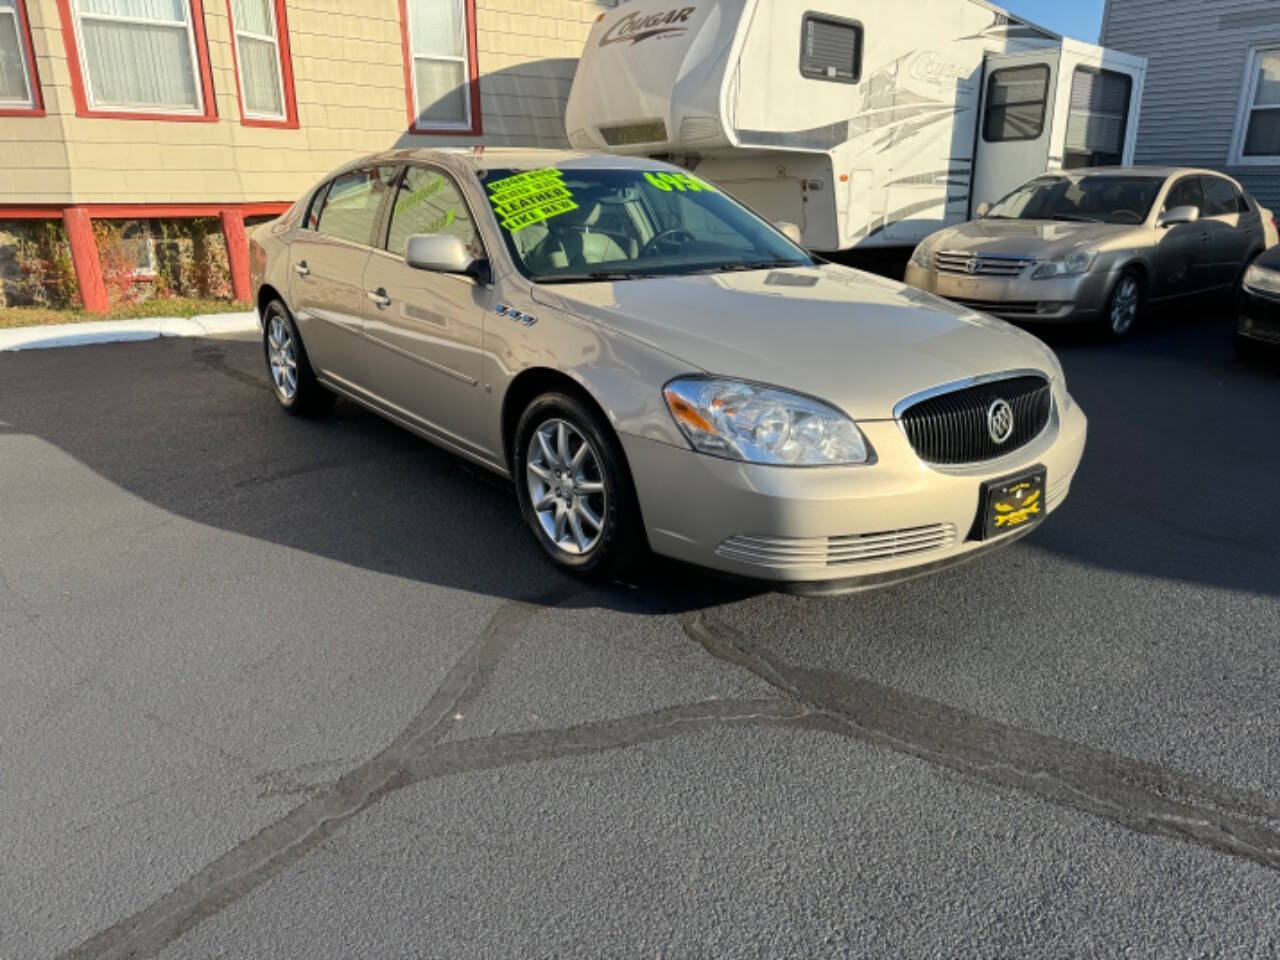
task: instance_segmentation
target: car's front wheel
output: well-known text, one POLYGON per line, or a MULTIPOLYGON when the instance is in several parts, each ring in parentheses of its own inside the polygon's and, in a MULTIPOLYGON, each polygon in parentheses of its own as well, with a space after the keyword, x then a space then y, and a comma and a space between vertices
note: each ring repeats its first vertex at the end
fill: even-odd
POLYGON ((263 342, 265 359, 274 394, 282 407, 290 413, 303 414, 322 411, 332 402, 333 396, 316 379, 294 320, 285 305, 277 299, 268 304, 263 315, 263 342))
POLYGON ((525 410, 515 430, 513 472, 522 513, 542 548, 557 565, 574 573, 605 577, 621 573, 645 546, 636 498, 621 449, 611 430, 577 398, 555 391, 538 397, 525 410))
POLYGON ((1144 303, 1144 291, 1141 277, 1135 270, 1127 270, 1118 279, 1109 296, 1101 318, 1100 329, 1104 336, 1112 340, 1122 339, 1130 335, 1140 319, 1144 303))

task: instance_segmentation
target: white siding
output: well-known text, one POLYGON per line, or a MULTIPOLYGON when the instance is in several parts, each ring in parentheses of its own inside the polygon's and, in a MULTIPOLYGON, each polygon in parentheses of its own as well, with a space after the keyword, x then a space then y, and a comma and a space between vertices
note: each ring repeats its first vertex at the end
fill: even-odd
POLYGON ((1280 42, 1280 4, 1270 0, 1107 0, 1101 42, 1105 46, 1150 58, 1139 129, 1136 162, 1201 166, 1221 170, 1239 179, 1264 205, 1280 211, 1280 167, 1231 167, 1229 161, 1251 47, 1280 42))

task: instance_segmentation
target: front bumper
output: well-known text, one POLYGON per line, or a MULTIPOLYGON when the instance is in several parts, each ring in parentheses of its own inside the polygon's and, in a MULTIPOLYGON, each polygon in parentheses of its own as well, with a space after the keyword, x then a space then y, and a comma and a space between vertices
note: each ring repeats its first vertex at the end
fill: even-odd
POLYGON ((1280 298, 1245 288, 1240 293, 1237 326, 1237 331, 1241 336, 1270 343, 1280 343, 1280 298))
POLYGON ((1079 323, 1095 320, 1101 313, 1116 277, 1111 273, 1094 271, 1078 276, 1044 280, 1030 280, 1030 268, 1017 277, 971 276, 922 268, 912 263, 907 266, 905 279, 908 284, 981 312, 1009 321, 1032 323, 1079 323))
POLYGON ((833 593, 881 586, 965 561, 1016 541, 1017 533, 990 541, 968 539, 977 517, 982 484, 1040 464, 1048 470, 1047 513, 1052 513, 1065 499, 1083 454, 1087 430, 1086 416, 1074 402, 1064 411, 1058 404, 1046 430, 1027 446, 999 460, 956 468, 931 467, 920 460, 896 420, 859 423, 878 456, 875 463, 863 466, 820 468, 767 467, 725 460, 626 434, 621 438, 632 472, 651 547, 656 553, 739 577, 769 582, 805 593, 833 593))

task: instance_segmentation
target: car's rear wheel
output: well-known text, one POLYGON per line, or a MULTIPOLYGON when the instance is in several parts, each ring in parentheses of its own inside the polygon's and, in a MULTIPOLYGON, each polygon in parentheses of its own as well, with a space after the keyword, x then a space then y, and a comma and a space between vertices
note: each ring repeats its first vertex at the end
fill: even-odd
POLYGON ((523 515, 545 553, 561 568, 578 574, 605 577, 622 573, 645 547, 637 502, 621 448, 611 430, 579 400, 564 393, 543 393, 530 404, 519 420, 514 437, 514 478, 523 515))
POLYGON ((1144 291, 1141 277, 1135 270, 1126 270, 1116 282, 1109 296, 1101 318, 1100 329, 1105 337, 1112 340, 1120 340, 1130 335, 1140 319, 1144 304, 1144 291))
POLYGON ((275 396, 282 407, 290 413, 301 414, 320 412, 332 403, 333 395, 318 382, 308 360, 305 349, 293 318, 282 302, 278 299, 270 302, 263 314, 264 323, 263 344, 267 368, 275 396))

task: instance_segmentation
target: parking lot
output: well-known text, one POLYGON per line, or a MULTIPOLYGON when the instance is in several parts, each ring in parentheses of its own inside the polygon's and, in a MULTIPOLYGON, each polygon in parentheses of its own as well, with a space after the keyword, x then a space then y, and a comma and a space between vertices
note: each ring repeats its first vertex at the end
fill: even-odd
POLYGON ((523 526, 508 486, 343 401, 325 418, 299 422, 276 410, 256 343, 241 339, 172 340, 0 355, 0 959, 584 956, 1273 957, 1280 953, 1280 517, 1280 371, 1235 360, 1229 323, 1209 304, 1118 346, 1055 339, 1073 393, 1092 419, 1089 449, 1071 498, 1042 528, 1007 551, 891 590, 813 601, 732 586, 660 563, 642 584, 588 587, 553 571, 523 526))

